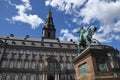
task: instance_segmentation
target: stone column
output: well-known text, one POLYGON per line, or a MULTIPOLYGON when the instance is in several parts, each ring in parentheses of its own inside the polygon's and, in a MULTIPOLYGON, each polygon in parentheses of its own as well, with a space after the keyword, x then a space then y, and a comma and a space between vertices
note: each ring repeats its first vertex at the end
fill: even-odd
POLYGON ((46 72, 45 79, 46 80, 47 80, 47 74, 46 72))
POLYGON ((55 73, 55 80, 57 80, 57 73, 55 73))
POLYGON ((45 73, 43 73, 43 80, 45 80, 45 73))
POLYGON ((58 79, 56 80, 59 80, 59 72, 58 75, 58 79))

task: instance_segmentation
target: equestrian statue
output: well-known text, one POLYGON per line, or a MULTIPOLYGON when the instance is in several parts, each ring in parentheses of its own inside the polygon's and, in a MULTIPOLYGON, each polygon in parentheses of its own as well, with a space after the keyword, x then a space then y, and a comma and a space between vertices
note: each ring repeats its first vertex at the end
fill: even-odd
POLYGON ((90 45, 90 44, 92 41, 92 36, 95 32, 97 28, 98 27, 92 26, 88 27, 86 31, 83 27, 79 28, 81 29, 76 32, 79 33, 78 42, 77 44, 78 48, 78 54, 80 54, 80 49, 81 47, 85 48, 90 45))

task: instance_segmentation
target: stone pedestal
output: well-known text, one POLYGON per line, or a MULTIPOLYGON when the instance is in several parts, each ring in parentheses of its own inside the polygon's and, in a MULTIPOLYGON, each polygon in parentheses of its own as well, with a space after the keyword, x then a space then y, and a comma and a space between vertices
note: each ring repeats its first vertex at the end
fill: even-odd
POLYGON ((117 56, 119 53, 113 48, 109 46, 103 45, 91 45, 84 50, 77 56, 76 56, 74 60, 75 68, 76 76, 76 80, 120 80, 120 64, 119 64, 120 62, 117 56))

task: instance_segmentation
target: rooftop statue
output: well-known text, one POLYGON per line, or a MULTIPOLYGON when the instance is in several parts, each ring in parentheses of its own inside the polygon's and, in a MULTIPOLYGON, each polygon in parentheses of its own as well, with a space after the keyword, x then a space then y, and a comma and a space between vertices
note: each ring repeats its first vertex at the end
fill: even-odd
POLYGON ((88 27, 86 31, 82 26, 79 31, 76 32, 79 33, 78 44, 77 42, 78 48, 78 55, 80 52, 80 47, 84 47, 84 48, 89 45, 90 45, 90 44, 92 41, 92 36, 95 32, 97 28, 98 27, 92 26, 88 27))

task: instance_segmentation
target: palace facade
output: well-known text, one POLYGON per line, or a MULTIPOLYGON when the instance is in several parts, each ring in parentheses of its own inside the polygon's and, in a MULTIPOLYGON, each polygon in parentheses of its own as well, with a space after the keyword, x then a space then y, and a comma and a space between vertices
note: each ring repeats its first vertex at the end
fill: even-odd
POLYGON ((0 36, 0 80, 75 80, 75 73, 73 61, 74 58, 77 54, 77 45, 72 40, 72 39, 69 41, 62 41, 57 38, 56 37, 56 30, 54 25, 51 11, 49 11, 45 24, 42 30, 42 37, 41 39, 37 38, 30 38, 27 34, 25 38, 22 38, 16 37, 12 34, 9 35, 11 36, 0 36))

